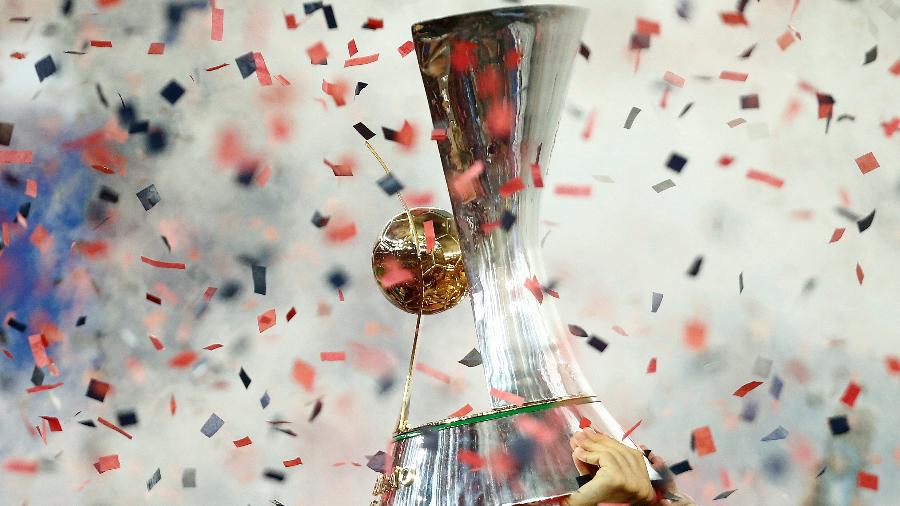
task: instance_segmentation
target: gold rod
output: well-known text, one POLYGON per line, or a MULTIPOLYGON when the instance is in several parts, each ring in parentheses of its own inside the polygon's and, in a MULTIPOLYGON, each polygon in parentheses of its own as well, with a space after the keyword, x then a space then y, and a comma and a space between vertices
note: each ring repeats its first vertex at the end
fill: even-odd
MULTIPOLYGON (((424 273, 422 268, 420 244, 410 209, 402 194, 398 192, 398 197, 406 215, 412 237, 415 244, 420 272, 420 279, 422 283, 421 303, 417 315, 416 324, 404 387, 402 402, 395 433, 399 433, 408 430, 408 420, 411 395, 412 379, 417 351, 425 292, 424 273)), ((382 167, 385 173, 390 175, 391 171, 387 165, 371 144, 366 139, 365 143, 368 149, 382 167)))

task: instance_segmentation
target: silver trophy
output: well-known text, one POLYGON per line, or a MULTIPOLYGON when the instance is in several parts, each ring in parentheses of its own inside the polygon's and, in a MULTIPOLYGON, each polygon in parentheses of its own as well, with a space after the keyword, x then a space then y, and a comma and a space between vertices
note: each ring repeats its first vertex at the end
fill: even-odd
MULTIPOLYGON (((574 58, 577 54, 587 9, 564 6, 527 6, 470 13, 417 23, 411 29, 434 127, 445 130, 446 136, 437 142, 452 203, 456 242, 437 241, 429 253, 429 263, 446 267, 434 282, 467 281, 483 368, 493 405, 491 411, 438 421, 411 428, 406 425, 407 391, 387 469, 375 487, 373 506, 431 506, 556 504, 578 488, 569 438, 586 424, 621 440, 625 432, 590 390, 571 354, 570 336, 554 308, 552 296, 545 298, 538 280, 544 280, 539 239, 539 203, 574 58), (460 252, 465 273, 451 277, 460 252)), ((421 232, 423 219, 438 220, 439 210, 416 209, 392 221, 395 231, 407 220, 415 251, 422 258, 421 232)), ((387 296, 418 301, 420 318, 426 300, 434 313, 435 299, 421 289, 400 286, 387 296)), ((376 256, 401 243, 383 239, 375 248, 376 256)), ((457 301, 461 290, 450 290, 457 301)), ((652 478, 658 477, 647 463, 652 478)))

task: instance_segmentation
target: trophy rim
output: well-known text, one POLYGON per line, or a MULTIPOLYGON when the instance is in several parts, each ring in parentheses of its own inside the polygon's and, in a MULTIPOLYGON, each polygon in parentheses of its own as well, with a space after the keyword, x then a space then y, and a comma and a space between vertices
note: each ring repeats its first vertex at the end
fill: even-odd
POLYGON ((415 36, 434 27, 448 25, 456 25, 467 18, 480 17, 489 14, 493 16, 513 16, 517 17, 549 11, 573 15, 579 14, 585 16, 591 11, 587 8, 573 5, 557 4, 538 4, 534 5, 526 5, 505 7, 493 9, 486 9, 472 12, 468 12, 437 18, 427 19, 414 23, 411 27, 412 34, 415 36))

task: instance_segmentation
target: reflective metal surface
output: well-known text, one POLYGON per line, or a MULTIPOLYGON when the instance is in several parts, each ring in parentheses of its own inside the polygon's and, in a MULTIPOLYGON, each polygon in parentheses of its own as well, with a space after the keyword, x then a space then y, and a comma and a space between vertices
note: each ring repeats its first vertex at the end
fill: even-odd
MULTIPOLYGON (((546 175, 570 72, 577 51, 587 10, 561 6, 529 6, 474 13, 414 24, 413 35, 434 126, 447 129, 447 139, 437 143, 447 181, 463 255, 487 387, 522 397, 525 402, 590 392, 572 360, 565 330, 548 296, 542 303, 524 286, 527 279, 545 280, 540 256, 538 212, 542 188, 536 188, 530 165, 540 164, 539 175, 546 175), (505 197, 500 195, 501 186, 518 177, 527 188, 505 197), (501 221, 505 213, 511 213, 517 221, 506 231, 493 225, 501 221), (474 175, 470 168, 479 164, 483 165, 480 174, 474 175)), ((506 405, 506 401, 493 397, 494 407, 506 405)))
POLYGON ((485 374, 495 412, 433 423, 396 434, 391 467, 376 489, 376 504, 396 506, 516 505, 552 503, 578 488, 568 440, 585 416, 595 428, 621 440, 624 431, 592 394, 572 357, 567 329, 560 322, 551 297, 544 297, 536 280, 546 281, 540 255, 538 212, 543 177, 547 170, 572 64, 576 55, 587 10, 563 6, 528 6, 477 12, 414 24, 413 38, 435 129, 446 129, 446 138, 437 142, 451 198, 485 374), (525 406, 511 409, 511 402, 525 406))

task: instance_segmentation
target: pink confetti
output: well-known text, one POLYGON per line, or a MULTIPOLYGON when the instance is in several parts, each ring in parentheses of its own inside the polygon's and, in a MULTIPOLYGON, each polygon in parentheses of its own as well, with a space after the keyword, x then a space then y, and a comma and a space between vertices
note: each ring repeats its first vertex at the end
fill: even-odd
POLYGON ((224 21, 224 9, 221 9, 213 7, 211 10, 211 40, 218 41, 223 41, 224 21))
POLYGON ((780 188, 784 185, 784 180, 773 175, 765 172, 754 169, 750 169, 746 174, 747 179, 755 180, 767 184, 776 188, 780 188))
POLYGON ((747 80, 749 74, 745 73, 729 71, 721 71, 719 78, 723 80, 727 80, 743 82, 747 80))
POLYGON ((98 417, 98 422, 107 427, 117 432, 125 437, 130 440, 134 437, 121 428, 114 424, 106 420, 102 417, 98 417))
POLYGON ((423 228, 425 236, 426 244, 426 254, 431 254, 435 247, 435 237, 434 224, 433 220, 428 220, 423 223, 423 228))
POLYGON ((268 86, 272 85, 272 79, 261 52, 255 52, 253 53, 256 69, 256 75, 261 86, 268 86))
POLYGON ((32 164, 32 151, 28 150, 2 150, 0 153, 0 163, 17 164, 32 164))
POLYGON ((864 272, 860 264, 858 263, 857 262, 855 273, 856 271, 856 276, 859 284, 861 285, 863 284, 864 276, 864 272))
POLYGON ((345 60, 344 67, 347 68, 347 67, 364 65, 372 63, 378 60, 379 56, 379 53, 374 53, 376 54, 360 57, 352 58, 345 60))
POLYGON ((792 31, 791 30, 787 30, 775 40, 776 41, 781 50, 784 51, 793 44, 796 40, 792 31))
POLYGON ((451 380, 450 376, 426 364, 420 362, 416 364, 415 369, 420 372, 429 376, 443 383, 450 384, 451 380))
POLYGON ((561 196, 582 197, 589 197, 592 192, 592 187, 589 185, 559 184, 554 189, 554 193, 561 196))
POLYGON ((491 396, 498 399, 506 402, 512 405, 519 406, 524 405, 524 398, 509 392, 499 390, 495 388, 491 388, 490 393, 491 396))
POLYGON ((670 71, 666 71, 664 75, 664 80, 670 84, 674 86, 679 88, 683 88, 686 80, 682 77, 670 71))
POLYGON ((108 471, 118 469, 120 468, 120 464, 118 455, 107 455, 99 458, 98 461, 93 464, 98 473, 101 474, 108 471))
POLYGON ((634 425, 625 432, 621 438, 621 441, 625 441, 641 424, 643 420, 638 420, 634 425))
POLYGON ((275 309, 270 309, 261 314, 257 317, 259 334, 272 327, 276 324, 276 314, 275 309))
POLYGON ((540 304, 543 300, 543 293, 542 288, 536 277, 532 277, 525 280, 525 281, 523 286, 530 291, 535 298, 540 304))
POLYGON ((309 47, 306 51, 311 63, 317 65, 321 65, 327 63, 328 51, 324 44, 320 41, 314 45, 309 47))
POLYGON ((301 360, 297 359, 294 363, 292 371, 292 376, 296 382, 302 386, 307 391, 312 391, 314 385, 315 375, 315 369, 307 363, 301 360))

